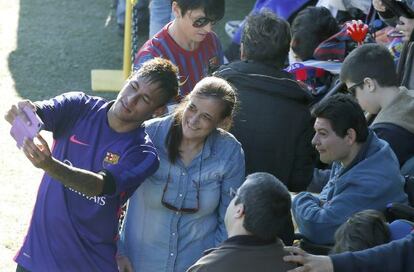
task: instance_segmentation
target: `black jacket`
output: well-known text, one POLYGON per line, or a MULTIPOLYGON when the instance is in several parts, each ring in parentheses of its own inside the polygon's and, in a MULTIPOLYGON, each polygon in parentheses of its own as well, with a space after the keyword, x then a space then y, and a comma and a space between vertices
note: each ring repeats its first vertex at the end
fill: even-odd
POLYGON ((298 191, 305 190, 312 177, 314 162, 314 150, 311 144, 313 133, 311 117, 308 105, 312 98, 292 77, 289 73, 266 64, 250 61, 238 61, 223 66, 214 74, 227 80, 236 87, 241 105, 239 111, 236 116, 232 132, 241 143, 245 152, 246 166, 246 174, 262 171, 271 173, 285 183, 290 191, 298 191))

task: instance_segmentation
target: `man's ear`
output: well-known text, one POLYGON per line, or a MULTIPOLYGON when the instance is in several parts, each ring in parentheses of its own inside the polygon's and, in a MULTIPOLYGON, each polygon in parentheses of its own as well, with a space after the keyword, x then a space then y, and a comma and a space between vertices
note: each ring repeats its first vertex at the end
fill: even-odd
POLYGON ((351 145, 355 143, 356 142, 356 138, 357 138, 356 132, 353 128, 349 128, 347 131, 347 133, 345 137, 348 144, 351 145))
POLYGON ((378 84, 376 80, 368 77, 366 77, 365 79, 364 77, 364 82, 366 85, 369 91, 370 92, 374 92, 376 89, 377 88, 377 84, 378 84))
POLYGON ((180 18, 182 16, 181 11, 181 10, 178 5, 176 1, 173 1, 172 4, 172 11, 174 15, 175 18, 180 18))
POLYGON ((236 205, 236 211, 234 215, 235 218, 240 218, 244 216, 244 205, 241 203, 240 203, 236 205))
POLYGON ((154 110, 156 111, 153 112, 153 117, 152 115, 153 119, 155 117, 160 117, 164 115, 167 111, 167 107, 168 106, 164 105, 154 110))

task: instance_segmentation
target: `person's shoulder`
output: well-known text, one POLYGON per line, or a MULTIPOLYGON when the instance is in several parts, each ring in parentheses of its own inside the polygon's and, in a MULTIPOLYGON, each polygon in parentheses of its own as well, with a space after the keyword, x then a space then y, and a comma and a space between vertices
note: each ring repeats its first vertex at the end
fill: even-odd
POLYGON ((237 249, 224 247, 223 246, 216 248, 209 251, 209 253, 201 258, 193 265, 189 271, 196 272, 194 271, 201 272, 207 272, 212 271, 216 272, 229 271, 225 268, 232 267, 231 263, 235 261, 235 257, 237 260, 237 249))
POLYGON ((167 133, 168 133, 170 127, 173 120, 173 115, 166 115, 168 116, 154 118, 146 121, 143 123, 143 127, 144 127, 146 132, 149 136, 153 142, 157 142, 157 139, 161 138, 165 138, 167 133))
POLYGON ((235 136, 229 132, 223 129, 219 128, 218 127, 214 133, 215 137, 217 140, 219 144, 237 147, 241 147, 241 144, 235 136))
POLYGON ((54 98, 55 100, 59 102, 74 103, 80 105, 84 104, 85 105, 93 106, 98 103, 102 103, 101 104, 106 102, 106 100, 100 97, 87 94, 85 92, 81 91, 67 91, 69 92, 65 92, 58 96, 54 98))
POLYGON ((213 75, 219 77, 225 78, 232 75, 239 74, 243 74, 236 68, 242 68, 240 67, 245 66, 245 61, 238 60, 233 62, 232 62, 221 65, 214 73, 213 75))
POLYGON ((162 126, 167 126, 171 123, 173 116, 171 115, 165 115, 167 116, 153 118, 145 121, 143 124, 145 128, 150 128, 162 126))

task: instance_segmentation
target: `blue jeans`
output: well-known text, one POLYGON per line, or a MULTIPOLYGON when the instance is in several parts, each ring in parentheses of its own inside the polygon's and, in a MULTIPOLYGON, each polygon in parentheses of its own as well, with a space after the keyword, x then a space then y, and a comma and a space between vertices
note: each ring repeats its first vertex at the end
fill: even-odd
POLYGON ((167 23, 171 21, 174 17, 171 10, 171 0, 151 0, 149 8, 150 12, 149 37, 150 39, 166 25, 167 23))

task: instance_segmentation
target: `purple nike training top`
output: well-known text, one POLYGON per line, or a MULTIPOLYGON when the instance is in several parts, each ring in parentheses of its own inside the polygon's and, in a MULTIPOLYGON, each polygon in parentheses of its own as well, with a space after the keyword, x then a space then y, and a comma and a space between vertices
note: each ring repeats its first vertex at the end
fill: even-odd
POLYGON ((23 245, 14 260, 30 272, 44 271, 118 271, 115 258, 116 252, 116 240, 118 229, 118 218, 120 207, 143 181, 157 170, 159 162, 155 148, 142 127, 126 133, 117 133, 108 126, 107 112, 112 103, 97 97, 89 96, 79 92, 73 92, 64 94, 49 100, 36 103, 38 113, 45 125, 45 129, 53 132, 54 142, 52 154, 54 158, 72 166, 96 172, 105 170, 112 175, 116 185, 115 194, 90 197, 66 187, 46 174, 41 181, 29 229, 23 245))

